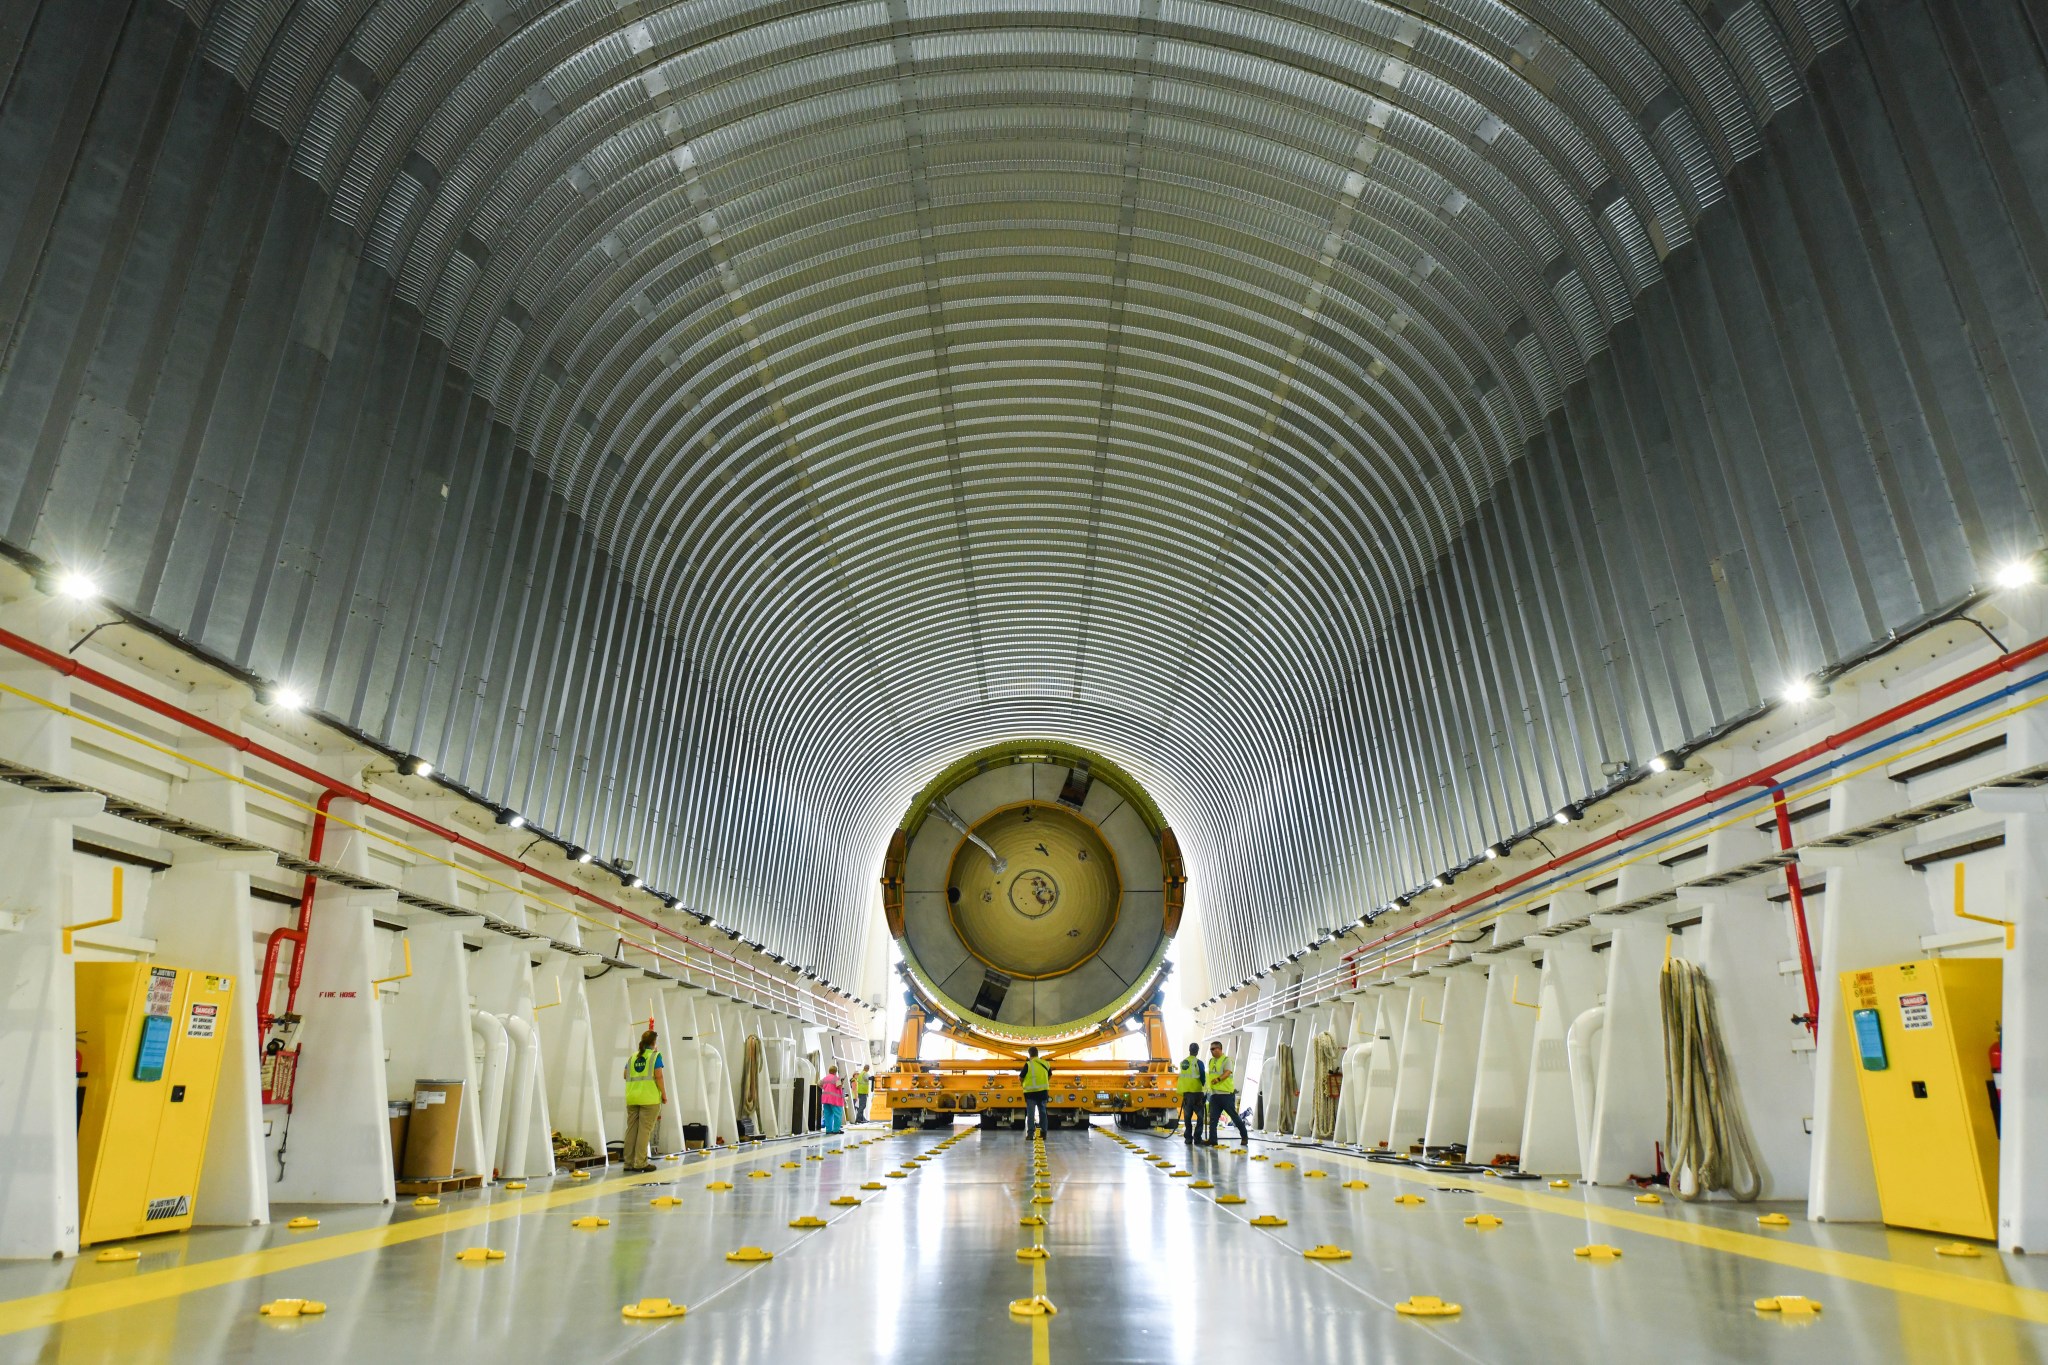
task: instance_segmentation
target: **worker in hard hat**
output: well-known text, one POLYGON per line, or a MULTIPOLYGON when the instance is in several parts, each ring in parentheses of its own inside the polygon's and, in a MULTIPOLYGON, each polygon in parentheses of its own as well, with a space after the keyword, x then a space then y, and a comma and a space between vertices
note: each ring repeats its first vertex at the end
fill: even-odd
POLYGON ((853 1079, 854 1103, 854 1123, 864 1123, 867 1119, 867 1111, 873 1084, 871 1067, 864 1065, 853 1079))
POLYGON ((1027 1059, 1020 1072, 1026 1107, 1026 1137, 1046 1133, 1051 1072, 1049 1064, 1040 1058, 1038 1048, 1033 1046, 1028 1049, 1027 1059))
POLYGON ((629 1060, 624 1071, 627 1113, 626 1134, 623 1158, 625 1170, 630 1173, 655 1170, 649 1151, 657 1130, 661 1108, 666 1102, 664 1057, 654 1047, 658 1034, 651 1028, 641 1034, 638 1048, 629 1060))
POLYGON ((1206 1105, 1205 1086, 1205 1068, 1199 1054, 1199 1044, 1190 1043, 1186 1057, 1181 1061, 1176 1079, 1176 1089, 1180 1097, 1180 1123, 1184 1130, 1184 1140, 1191 1145, 1203 1140, 1206 1105))
POLYGON ((1237 1106, 1235 1073, 1220 1041, 1212 1041, 1206 1071, 1205 1087, 1208 1100, 1207 1126, 1205 1144, 1212 1147, 1216 1145, 1220 1117, 1227 1114, 1236 1128, 1240 1145, 1248 1145, 1248 1134, 1237 1106))

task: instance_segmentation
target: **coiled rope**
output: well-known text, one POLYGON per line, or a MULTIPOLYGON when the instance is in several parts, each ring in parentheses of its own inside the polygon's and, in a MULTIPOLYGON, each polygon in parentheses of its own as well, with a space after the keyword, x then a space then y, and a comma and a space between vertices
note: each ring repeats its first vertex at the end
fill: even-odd
POLYGON ((757 1035, 750 1035, 745 1039, 742 1070, 739 1118, 753 1118, 756 1134, 765 1135, 767 1130, 761 1110, 761 1074, 763 1062, 761 1038, 757 1035))
POLYGON ((1689 1202, 1717 1190, 1728 1190, 1738 1201, 1751 1202, 1759 1196, 1762 1180, 1757 1156, 1740 1104, 1733 1071, 1724 1049, 1712 989, 1703 971, 1695 964, 1675 957, 1667 966, 1660 985, 1667 1083, 1666 1157, 1672 1190, 1689 1202))
POLYGON ((1277 1053, 1279 1114, 1275 1117, 1269 1115, 1271 1130, 1284 1135, 1291 1135, 1299 1097, 1294 1051, 1290 1044, 1281 1044, 1277 1053))
POLYGON ((1341 1074, 1342 1050, 1332 1032, 1322 1031, 1315 1036, 1313 1044, 1314 1066, 1312 1076, 1315 1087, 1312 1116, 1314 1138, 1326 1142, 1334 1135, 1339 1097, 1327 1082, 1332 1072, 1341 1074))

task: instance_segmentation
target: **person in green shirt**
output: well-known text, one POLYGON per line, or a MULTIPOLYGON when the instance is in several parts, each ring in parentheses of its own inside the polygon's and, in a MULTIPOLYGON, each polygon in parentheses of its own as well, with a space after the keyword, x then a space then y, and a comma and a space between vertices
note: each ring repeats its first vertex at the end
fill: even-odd
POLYGON ((655 1170, 650 1158, 650 1149, 656 1133, 661 1107, 666 1101, 664 1058, 654 1047, 657 1037, 656 1030, 648 1029, 641 1035, 638 1048, 629 1060, 624 1071, 627 1113, 624 1159, 626 1172, 642 1172, 655 1170))
POLYGON ((1227 1115, 1236 1128, 1240 1145, 1248 1145, 1248 1134, 1237 1107, 1235 1075, 1230 1060, 1225 1054, 1221 1041, 1213 1041, 1210 1046, 1210 1056, 1207 1067, 1208 1116, 1205 1146, 1216 1147, 1220 1117, 1227 1115))
POLYGON ((1193 1144, 1202 1141, 1206 1105, 1205 1094, 1205 1067, 1199 1055, 1199 1044, 1190 1043, 1187 1055, 1180 1064, 1175 1083, 1181 1102, 1180 1120, 1186 1143, 1193 1144))
POLYGON ((854 1123, 866 1122, 869 1097, 872 1092, 873 1080, 870 1067, 864 1065, 854 1079, 854 1123))

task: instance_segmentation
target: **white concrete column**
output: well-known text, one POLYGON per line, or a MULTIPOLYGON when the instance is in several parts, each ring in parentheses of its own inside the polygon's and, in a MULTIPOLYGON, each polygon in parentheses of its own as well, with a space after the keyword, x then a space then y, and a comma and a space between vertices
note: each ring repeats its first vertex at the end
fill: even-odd
POLYGON ((271 1143, 272 1203, 388 1203, 393 1199, 383 1018, 370 982, 383 964, 372 916, 395 911, 395 893, 348 891, 323 885, 314 903, 298 1007, 304 1022, 292 1108, 272 1107, 276 1131, 271 1143), (279 1180, 275 1155, 280 1144, 284 1146, 284 1173, 279 1180))
POLYGON ((2007 883, 2003 900, 1972 911, 2015 921, 2013 948, 2002 955, 2002 1087, 1998 1219, 1999 1245, 2012 1252, 2048 1253, 2048 1173, 2040 1168, 2040 1154, 2048 1148, 2048 789, 1981 790, 1972 794, 1978 809, 2004 814, 2006 825, 2007 883))
POLYGON ((1440 977, 1417 978, 1408 990, 1387 1146, 1398 1153, 1424 1141, 1427 1124, 1429 1098, 1434 1078, 1434 1066, 1440 1040, 1445 983, 1440 977))
POLYGON ((72 838, 75 825, 102 812, 99 795, 42 793, 0 785, 0 855, 4 855, 6 875, 0 878, 0 1101, 0 1232, 0 1258, 42 1258, 76 1254, 79 1222, 74 1029, 76 1025, 73 962, 62 952, 62 928, 73 916, 72 838))
POLYGON ((1465 1141, 1471 1128, 1474 1091, 1477 1077, 1479 1045, 1487 992, 1486 968, 1468 960, 1442 974, 1444 983, 1439 1043, 1431 1078, 1424 1138, 1425 1146, 1444 1146, 1465 1141))
POLYGON ((1664 1138, 1665 1100, 1663 1044, 1659 990, 1666 935, 1661 913, 1649 912, 1608 917, 1613 935, 1606 957, 1607 972, 1605 1038, 1588 1178, 1593 1184, 1622 1185, 1630 1174, 1649 1174, 1655 1169, 1656 1145, 1664 1138))
MULTIPOLYGON (((269 854, 234 853, 178 842, 172 867, 156 875, 152 893, 151 930, 162 960, 193 969, 230 975, 234 984, 223 1034, 225 1039, 194 1220, 201 1225, 261 1224, 269 1221, 269 1178, 266 1171, 256 1002, 259 983, 250 886, 251 874, 275 869, 275 858, 269 854)), ((242 788, 233 792, 233 804, 241 805, 242 788)))
POLYGON ((602 1107, 602 1088, 593 1038, 592 1013, 582 968, 583 959, 565 954, 544 967, 539 987, 546 997, 536 1003, 534 1018, 540 1033, 549 1125, 571 1137, 583 1137, 601 1152, 605 1128, 602 1107))
POLYGON ((1554 1175, 1583 1175, 1567 1048, 1567 1034, 1574 1020, 1598 1003, 1603 986, 1599 960, 1592 948, 1592 930, 1584 927, 1546 940, 1539 993, 1529 1051, 1527 1096, 1519 1148, 1523 1169, 1554 1175))
POLYGON ((1373 991, 1369 999, 1373 1017, 1371 1051, 1367 1058, 1365 1091, 1359 1123, 1359 1142, 1362 1146, 1384 1148, 1390 1146, 1395 1110, 1395 1099, 1407 1022, 1413 1008, 1408 989, 1386 988, 1373 991))
POLYGON ((1813 1160, 1809 1181, 1809 1216, 1817 1221, 1879 1221, 1881 1214, 1857 1078, 1857 1053, 1843 1001, 1841 977, 1846 972, 1922 958, 1920 939, 1926 928, 1926 895, 1916 876, 1901 861, 1899 836, 1844 849, 1818 849, 1802 854, 1802 865, 1827 870, 1828 901, 1839 909, 1854 907, 1854 912, 1827 915, 1816 949, 1817 984, 1820 999, 1818 1044, 1814 1062, 1813 1160))
MULTIPOLYGON (((485 1133, 484 1116, 489 1101, 476 1062, 472 1015, 477 999, 471 980, 471 956, 464 943, 461 920, 421 916, 406 931, 412 945, 413 976, 389 986, 383 1014, 388 1048, 387 1098, 409 1099, 418 1080, 461 1080, 464 1084, 463 1111, 454 1161, 458 1171, 494 1176, 488 1158, 496 1135, 485 1133)), ((375 976, 388 975, 380 957, 375 976)))
POLYGON ((1806 1009, 1800 978, 1783 974, 1780 965, 1787 955, 1789 911, 1768 901, 1763 880, 1688 894, 1681 899, 1699 904, 1703 917, 1692 959, 1704 972, 1714 996, 1716 1018, 1732 1070, 1740 1110, 1757 1150, 1764 1200, 1802 1200, 1808 1194, 1813 1144, 1806 1127, 1813 1112, 1813 1054, 1808 1029, 1792 1020, 1806 1009))
POLYGON ((1531 1062, 1531 1045, 1539 1011, 1538 973, 1528 952, 1518 949, 1491 957, 1486 981, 1469 1128, 1464 1140, 1469 1160, 1487 1164, 1497 1155, 1520 1154, 1531 1062))

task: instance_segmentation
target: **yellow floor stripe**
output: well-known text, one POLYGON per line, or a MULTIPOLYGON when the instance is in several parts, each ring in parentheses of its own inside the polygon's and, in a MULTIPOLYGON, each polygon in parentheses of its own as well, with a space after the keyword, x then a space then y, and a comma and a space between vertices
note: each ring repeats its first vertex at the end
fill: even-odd
POLYGON ((0 1336, 157 1302, 224 1285, 553 1210, 631 1188, 759 1160, 762 1152, 734 1153, 703 1162, 679 1165, 668 1171, 563 1188, 382 1226, 299 1240, 256 1251, 0 1302, 0 1336))
POLYGON ((1584 1220, 1625 1231, 1871 1286, 1895 1293, 1933 1299, 1959 1307, 2048 1324, 2048 1291, 1798 1242, 1522 1190, 1482 1176, 1467 1179, 1422 1172, 1334 1152, 1324 1152, 1329 1159, 1365 1168, 1387 1177, 1439 1188, 1470 1189, 1483 1198, 1537 1212, 1584 1220))

